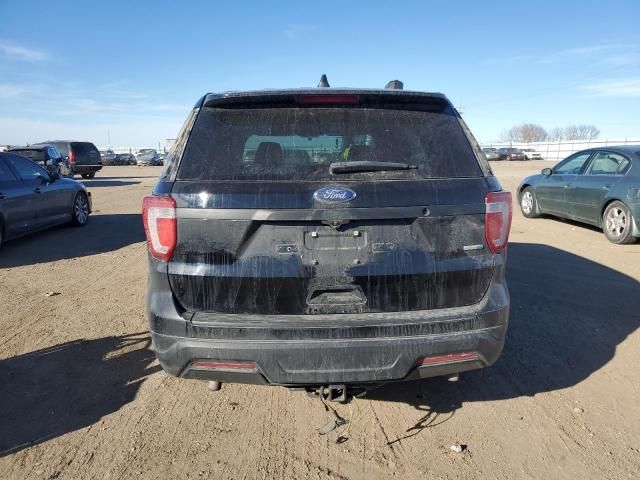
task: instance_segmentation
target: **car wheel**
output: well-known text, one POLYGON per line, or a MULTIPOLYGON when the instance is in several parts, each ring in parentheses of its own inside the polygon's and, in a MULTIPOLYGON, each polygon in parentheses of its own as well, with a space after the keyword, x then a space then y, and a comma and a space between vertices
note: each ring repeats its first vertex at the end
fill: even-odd
POLYGON ((520 205, 522 213, 526 218, 535 218, 540 216, 537 201, 534 190, 530 187, 526 187, 522 192, 520 196, 520 205))
POLYGON ((87 197, 84 192, 78 192, 75 197, 73 205, 72 214, 72 224, 78 226, 83 226, 87 223, 89 215, 89 207, 87 197))
POLYGON ((633 221, 631 213, 627 206, 623 203, 619 201, 615 201, 607 206, 603 215, 602 223, 603 231, 608 240, 617 244, 626 244, 633 243, 637 240, 633 235, 632 229, 633 221))

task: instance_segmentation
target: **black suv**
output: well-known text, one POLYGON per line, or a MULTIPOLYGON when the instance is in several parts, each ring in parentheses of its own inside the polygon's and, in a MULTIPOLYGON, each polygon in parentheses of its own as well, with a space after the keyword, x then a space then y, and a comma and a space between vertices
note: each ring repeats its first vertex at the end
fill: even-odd
POLYGON ((511 220, 511 193, 503 191, 462 119, 444 95, 391 89, 373 90, 320 88, 316 89, 243 92, 205 95, 195 106, 182 129, 153 193, 143 200, 143 218, 149 249, 148 317, 155 351, 164 370, 173 375, 198 379, 301 387, 315 392, 364 389, 388 382, 435 376, 456 376, 457 372, 492 365, 502 351, 508 320, 509 297, 505 279, 506 249, 511 220))
POLYGON ((77 174, 86 179, 95 177, 96 172, 102 169, 102 163, 100 153, 94 144, 89 142, 85 142, 61 140, 42 142, 34 145, 52 145, 63 155, 68 162, 72 170, 72 174, 77 174))

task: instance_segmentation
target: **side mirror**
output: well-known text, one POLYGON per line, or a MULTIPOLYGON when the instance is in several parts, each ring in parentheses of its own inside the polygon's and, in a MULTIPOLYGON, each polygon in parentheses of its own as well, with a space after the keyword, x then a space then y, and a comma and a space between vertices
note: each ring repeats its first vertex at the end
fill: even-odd
POLYGON ((551 176, 553 173, 552 169, 550 168, 544 168, 541 173, 545 176, 551 176))
POLYGON ((50 180, 50 176, 48 175, 46 176, 40 173, 36 173, 35 176, 36 179, 39 179, 42 184, 45 184, 49 182, 50 180))
POLYGON ((57 180, 60 179, 60 175, 57 171, 55 172, 51 172, 50 175, 50 181, 52 182, 57 180))

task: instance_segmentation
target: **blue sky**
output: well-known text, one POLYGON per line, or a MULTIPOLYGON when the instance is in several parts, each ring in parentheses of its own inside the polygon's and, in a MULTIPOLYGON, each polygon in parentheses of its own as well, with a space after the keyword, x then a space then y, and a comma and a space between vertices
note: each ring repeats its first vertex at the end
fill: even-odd
POLYGON ((390 79, 400 78, 408 89, 442 92, 463 109, 464 117, 479 141, 495 141, 503 130, 522 122, 536 122, 548 128, 575 123, 594 123, 602 130, 601 138, 640 138, 640 1, 565 1, 333 2, 242 2, 157 1, 47 2, 0 0, 0 144, 15 144, 64 137, 90 140, 98 144, 119 145, 154 145, 174 136, 195 101, 206 91, 314 86, 324 72, 333 86, 381 87, 390 79))

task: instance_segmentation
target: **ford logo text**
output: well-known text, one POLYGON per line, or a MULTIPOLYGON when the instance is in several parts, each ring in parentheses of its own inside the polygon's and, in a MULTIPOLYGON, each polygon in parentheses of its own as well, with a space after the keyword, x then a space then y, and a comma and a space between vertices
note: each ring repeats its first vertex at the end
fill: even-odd
POLYGON ((351 201, 356 198, 356 193, 350 189, 346 188, 338 187, 325 187, 314 192, 313 197, 316 200, 323 203, 330 203, 334 204, 347 202, 351 201))

